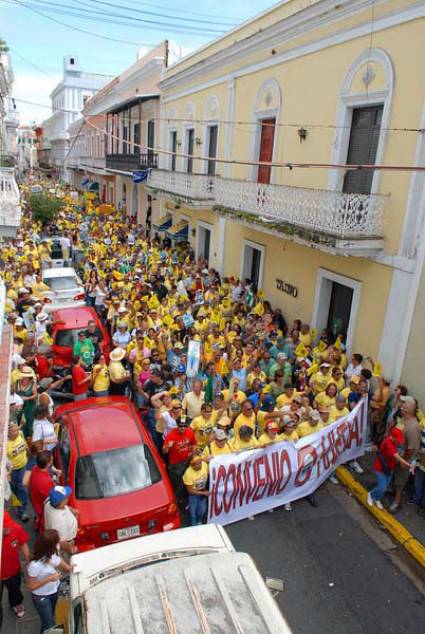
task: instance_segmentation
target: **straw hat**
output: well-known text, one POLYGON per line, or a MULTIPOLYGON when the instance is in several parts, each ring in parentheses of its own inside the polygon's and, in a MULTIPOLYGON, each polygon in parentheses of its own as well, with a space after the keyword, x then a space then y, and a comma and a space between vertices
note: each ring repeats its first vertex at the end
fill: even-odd
POLYGON ((120 361, 125 357, 126 351, 121 348, 115 348, 110 354, 110 360, 113 361, 120 361))

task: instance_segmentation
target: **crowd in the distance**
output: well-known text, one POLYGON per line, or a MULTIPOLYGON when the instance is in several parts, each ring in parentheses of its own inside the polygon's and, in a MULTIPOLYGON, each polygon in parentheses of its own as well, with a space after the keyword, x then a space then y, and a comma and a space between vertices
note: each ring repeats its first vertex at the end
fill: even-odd
MULTIPOLYGON (((66 503, 69 490, 54 486, 59 475, 52 464, 51 453, 57 442, 57 423, 54 419, 53 391, 70 381, 73 398, 79 400, 89 396, 128 395, 135 403, 167 467, 181 510, 188 512, 191 525, 205 522, 208 494, 208 463, 215 455, 264 447, 272 442, 295 441, 321 429, 347 414, 363 397, 368 396, 371 443, 379 447, 374 467, 378 485, 369 494, 369 503, 380 505, 391 480, 395 494, 390 509, 397 512, 406 483, 420 511, 425 512, 425 420, 414 397, 401 384, 393 389, 371 358, 355 353, 347 358, 344 333, 317 332, 298 319, 288 325, 281 308, 273 307, 251 281, 222 276, 196 255, 188 242, 175 244, 114 209, 104 210, 82 196, 76 201, 65 192, 63 209, 50 225, 41 228, 28 209, 17 239, 3 244, 0 253, 0 265, 6 288, 7 321, 13 329, 14 345, 8 453, 10 482, 20 520, 27 521, 28 493, 38 521, 48 501, 43 528, 57 530, 62 550, 72 552, 73 531, 77 531, 77 520, 66 503), (113 348, 109 359, 101 352, 102 331, 93 319, 74 344, 72 366, 66 375, 56 376, 52 365, 51 316, 45 312, 43 298, 48 289, 39 272, 51 263, 51 239, 55 233, 60 238, 64 260, 76 268, 84 282, 86 303, 93 307, 112 338, 113 348), (188 367, 198 366, 198 359, 188 357, 189 341, 200 342, 199 366, 195 376, 188 376, 188 367), (59 508, 65 520, 51 519, 59 508)), ((15 612, 23 610, 18 594, 11 598, 15 612)), ((353 460, 349 467, 361 474, 359 462, 353 460)), ((314 494, 307 498, 313 506, 318 505, 314 494)))

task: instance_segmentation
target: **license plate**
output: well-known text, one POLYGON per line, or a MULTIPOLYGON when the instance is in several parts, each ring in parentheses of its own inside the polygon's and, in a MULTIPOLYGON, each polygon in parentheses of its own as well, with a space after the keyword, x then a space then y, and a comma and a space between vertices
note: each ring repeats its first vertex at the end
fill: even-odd
POLYGON ((117 530, 117 539, 119 540, 126 539, 140 535, 140 525, 130 527, 126 528, 117 530))

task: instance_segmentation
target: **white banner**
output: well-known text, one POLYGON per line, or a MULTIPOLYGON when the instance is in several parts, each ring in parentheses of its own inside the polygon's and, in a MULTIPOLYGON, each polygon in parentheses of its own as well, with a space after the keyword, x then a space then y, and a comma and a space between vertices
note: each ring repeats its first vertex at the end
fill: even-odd
POLYGON ((264 448, 217 456, 210 463, 210 488, 208 522, 224 525, 246 518, 304 497, 312 493, 330 476, 337 466, 363 455, 367 434, 367 400, 364 399, 346 416, 316 433, 302 439, 295 443, 287 441, 272 444, 264 448))

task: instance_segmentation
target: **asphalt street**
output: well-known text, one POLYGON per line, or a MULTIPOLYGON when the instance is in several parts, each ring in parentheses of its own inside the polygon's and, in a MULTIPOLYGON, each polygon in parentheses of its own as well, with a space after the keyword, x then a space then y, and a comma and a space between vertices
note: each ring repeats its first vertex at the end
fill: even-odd
MULTIPOLYGON (((275 598, 294 634, 400 634, 425 631, 425 572, 415 568, 409 557, 403 554, 400 546, 392 541, 371 516, 343 488, 327 483, 316 493, 319 508, 313 508, 303 500, 293 504, 294 510, 290 512, 279 509, 228 526, 227 530, 236 548, 249 553, 253 557, 263 576, 282 579, 285 588, 275 598), (409 569, 415 570, 415 575, 411 576, 409 569)), ((2 630, 6 634, 39 634, 39 622, 26 590, 25 594, 26 618, 21 622, 17 621, 6 605, 6 592, 3 597, 4 614, 5 618, 2 630)))
MULTIPOLYGON (((275 597, 294 634, 390 634, 399 634, 425 631, 425 598, 414 582, 396 564, 400 548, 380 529, 363 508, 340 486, 326 484, 317 492, 318 508, 313 508, 305 501, 295 502, 292 513, 279 509, 228 526, 227 530, 237 549, 250 553, 264 577, 283 579, 284 590, 275 597)), ((425 589, 424 576, 418 571, 417 583, 425 589)))

